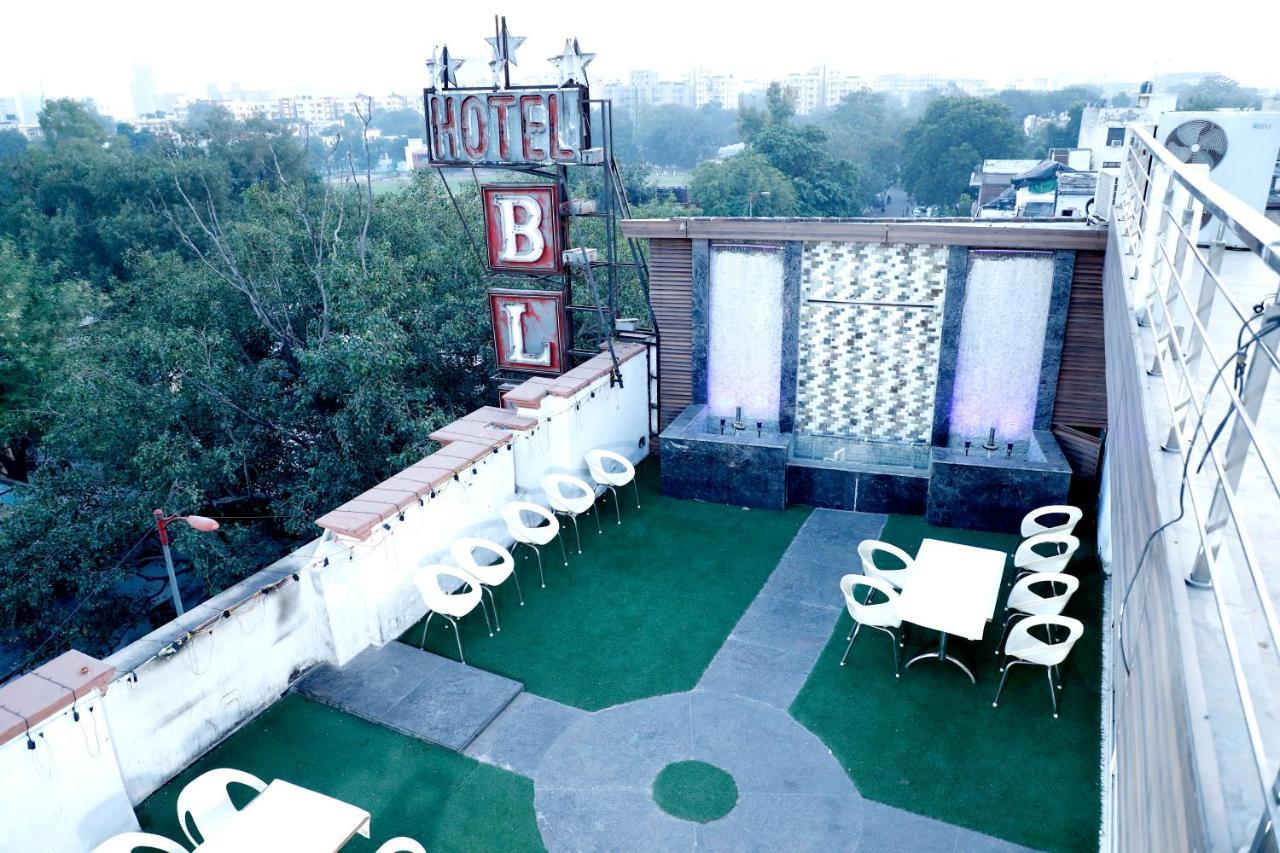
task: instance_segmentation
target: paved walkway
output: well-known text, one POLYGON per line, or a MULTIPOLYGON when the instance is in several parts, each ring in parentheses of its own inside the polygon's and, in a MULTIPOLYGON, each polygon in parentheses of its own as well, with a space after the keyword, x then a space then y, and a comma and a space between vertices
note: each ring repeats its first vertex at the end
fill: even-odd
POLYGON ((802 687, 842 613, 837 586, 861 540, 878 536, 885 519, 880 515, 816 510, 797 534, 779 564, 692 691, 649 698, 589 713, 523 693, 465 751, 475 758, 530 777, 535 781, 535 804, 542 837, 550 851, 714 850, 861 851, 1011 851, 1024 849, 1007 842, 863 799, 827 746, 790 716, 788 707, 802 687), (740 792, 737 804, 727 816, 703 825, 667 816, 652 799, 652 784, 659 771, 669 763, 692 759, 710 762, 732 775, 740 792))

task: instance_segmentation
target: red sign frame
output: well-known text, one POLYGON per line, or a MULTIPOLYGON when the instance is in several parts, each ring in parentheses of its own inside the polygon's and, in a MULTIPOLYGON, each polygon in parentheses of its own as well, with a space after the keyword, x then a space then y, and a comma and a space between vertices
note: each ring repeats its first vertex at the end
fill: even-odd
POLYGON ((558 290, 531 290, 494 288, 489 291, 490 312, 498 368, 504 370, 553 375, 560 375, 566 367, 567 345, 563 292, 558 290))
POLYGON ((487 184, 482 187, 482 202, 484 211, 488 267, 491 271, 539 274, 557 274, 563 272, 562 238, 563 224, 560 212, 558 187, 552 184, 487 184), (536 209, 540 218, 534 233, 543 246, 542 251, 526 260, 512 257, 513 253, 531 253, 537 246, 529 232, 530 211, 536 209))

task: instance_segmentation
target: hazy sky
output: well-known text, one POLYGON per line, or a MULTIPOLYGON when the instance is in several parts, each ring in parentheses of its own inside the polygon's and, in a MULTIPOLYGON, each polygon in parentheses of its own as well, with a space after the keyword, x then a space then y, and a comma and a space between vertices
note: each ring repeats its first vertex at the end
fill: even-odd
POLYGON ((635 68, 651 68, 675 77, 694 66, 760 80, 824 64, 855 74, 936 73, 958 77, 1116 77, 1135 80, 1174 70, 1219 70, 1249 85, 1280 88, 1280 66, 1275 43, 1280 27, 1280 4, 1272 0, 1220 0, 1214 2, 1087 0, 1048 5, 1024 2, 818 2, 799 0, 772 4, 653 0, 563 3, 564 12, 539 13, 508 2, 503 9, 481 9, 474 2, 311 2, 306 5, 268 0, 126 0, 120 3, 74 1, 58 3, 12 2, 0 18, 0 97, 20 92, 93 97, 109 110, 125 116, 133 112, 128 86, 134 65, 152 65, 158 90, 203 95, 208 83, 291 92, 411 92, 425 84, 424 61, 433 44, 447 42, 454 53, 471 59, 460 72, 463 84, 487 84, 488 36, 495 10, 508 14, 511 33, 529 38, 518 53, 512 81, 536 82, 548 72, 547 57, 562 50, 564 37, 577 34, 584 50, 600 54, 589 70, 596 84, 635 68))

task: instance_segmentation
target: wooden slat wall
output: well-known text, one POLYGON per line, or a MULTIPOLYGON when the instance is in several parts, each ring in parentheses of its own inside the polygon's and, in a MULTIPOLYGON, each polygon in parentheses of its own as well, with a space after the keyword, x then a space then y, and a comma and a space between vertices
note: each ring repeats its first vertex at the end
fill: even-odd
POLYGON ((1076 256, 1052 425, 1077 474, 1091 479, 1095 478, 1101 438, 1090 434, 1107 427, 1106 363, 1104 338, 1102 280, 1105 253, 1100 251, 1078 251, 1076 256))
POLYGON ((664 429, 692 400, 692 241, 683 239, 651 239, 649 267, 651 299, 661 339, 659 355, 660 399, 659 428, 664 429))

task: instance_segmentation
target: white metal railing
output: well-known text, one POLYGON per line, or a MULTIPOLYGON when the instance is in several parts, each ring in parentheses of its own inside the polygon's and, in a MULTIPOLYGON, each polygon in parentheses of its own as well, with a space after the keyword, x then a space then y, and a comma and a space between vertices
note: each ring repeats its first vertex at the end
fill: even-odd
MULTIPOLYGON (((1260 794, 1256 812, 1261 818, 1253 843, 1257 848, 1280 822, 1276 789, 1280 702, 1273 688, 1280 680, 1280 625, 1270 588, 1280 588, 1280 562, 1262 548, 1280 511, 1280 464, 1261 419, 1264 407, 1280 404, 1265 394, 1272 371, 1280 367, 1280 307, 1276 303, 1280 261, 1280 228, 1208 179, 1208 168, 1180 163, 1142 127, 1134 124, 1127 131, 1121 183, 1113 216, 1135 314, 1154 356, 1147 372, 1157 378, 1170 426, 1163 447, 1182 460, 1176 516, 1152 534, 1147 546, 1168 527, 1178 538, 1166 547, 1196 549, 1186 581, 1201 591, 1190 593, 1218 621, 1260 794), (1249 250, 1257 260, 1234 256, 1224 267, 1227 243, 1249 250), (1248 287, 1239 271, 1248 269, 1248 287)), ((1122 590, 1117 632, 1123 659, 1127 592, 1122 590)), ((1214 719, 1210 726, 1232 726, 1229 720, 1214 719)))

